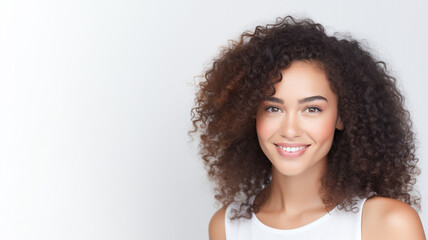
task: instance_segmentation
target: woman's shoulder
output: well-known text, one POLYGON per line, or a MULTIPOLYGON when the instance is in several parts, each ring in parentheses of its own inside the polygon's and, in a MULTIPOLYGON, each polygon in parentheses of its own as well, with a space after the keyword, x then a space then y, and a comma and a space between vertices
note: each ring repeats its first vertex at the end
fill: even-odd
POLYGON ((224 240, 226 239, 225 228, 225 219, 226 211, 227 207, 225 206, 215 212, 210 221, 209 226, 209 239, 212 240, 224 240))
POLYGON ((398 200, 382 197, 374 197, 367 200, 364 205, 362 214, 362 231, 363 239, 378 239, 376 240, 386 239, 390 240, 397 239, 425 239, 422 223, 416 211, 409 205, 398 200))

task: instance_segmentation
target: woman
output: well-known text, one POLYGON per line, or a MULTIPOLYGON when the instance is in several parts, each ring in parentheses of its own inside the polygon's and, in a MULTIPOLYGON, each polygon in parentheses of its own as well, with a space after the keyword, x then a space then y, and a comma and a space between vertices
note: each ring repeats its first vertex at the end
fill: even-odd
POLYGON ((247 32, 242 34, 239 42, 234 42, 223 51, 206 73, 196 98, 196 106, 192 111, 192 120, 196 131, 201 130, 201 154, 211 179, 217 184, 215 197, 224 206, 212 216, 209 226, 210 239, 388 239, 425 239, 423 228, 418 215, 412 207, 419 208, 419 198, 411 194, 418 170, 416 164, 414 137, 408 112, 403 105, 404 99, 395 85, 395 79, 388 74, 384 63, 376 61, 357 41, 328 36, 321 25, 308 19, 296 20, 287 16, 270 25, 257 27, 253 33, 247 32))

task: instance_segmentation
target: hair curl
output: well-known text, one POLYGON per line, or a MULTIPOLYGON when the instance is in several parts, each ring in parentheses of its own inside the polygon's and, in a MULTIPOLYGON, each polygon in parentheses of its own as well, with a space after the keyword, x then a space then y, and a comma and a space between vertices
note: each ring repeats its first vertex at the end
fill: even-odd
POLYGON ((251 197, 259 195, 270 182, 272 165, 260 148, 257 138, 255 118, 257 107, 268 95, 273 95, 275 91, 273 85, 282 79, 281 70, 286 69, 294 61, 316 61, 327 75, 333 92, 338 96, 338 113, 344 125, 343 131, 336 131, 331 149, 328 155, 327 175, 322 178, 322 198, 326 206, 337 206, 350 210, 355 202, 355 197, 367 198, 375 195, 398 199, 420 209, 420 197, 413 195, 413 187, 419 170, 416 166, 414 135, 409 113, 404 107, 404 98, 396 86, 396 79, 389 75, 385 63, 377 60, 357 41, 352 39, 342 39, 326 34, 322 25, 315 23, 309 19, 296 20, 290 16, 276 19, 276 24, 257 26, 253 32, 244 32, 238 41, 233 41, 221 53, 205 73, 205 80, 199 83, 199 89, 192 112, 193 132, 200 132, 201 147, 200 152, 209 176, 216 184, 216 193, 215 198, 225 206, 234 201, 241 200, 241 210, 235 217, 251 218, 251 212, 258 212, 258 205, 250 201, 251 197))

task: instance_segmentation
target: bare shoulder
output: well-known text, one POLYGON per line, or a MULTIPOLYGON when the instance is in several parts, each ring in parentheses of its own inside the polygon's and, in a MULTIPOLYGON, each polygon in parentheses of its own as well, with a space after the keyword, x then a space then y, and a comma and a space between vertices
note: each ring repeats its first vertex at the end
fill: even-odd
POLYGON ((374 197, 367 200, 363 207, 362 220, 362 238, 365 240, 377 239, 378 240, 386 239, 390 240, 399 239, 417 240, 421 239, 422 240, 426 239, 421 221, 416 211, 409 205, 398 200, 382 197, 374 197))
POLYGON ((209 239, 212 240, 224 240, 226 239, 225 228, 225 222, 226 206, 217 211, 213 216, 210 221, 209 226, 209 239))

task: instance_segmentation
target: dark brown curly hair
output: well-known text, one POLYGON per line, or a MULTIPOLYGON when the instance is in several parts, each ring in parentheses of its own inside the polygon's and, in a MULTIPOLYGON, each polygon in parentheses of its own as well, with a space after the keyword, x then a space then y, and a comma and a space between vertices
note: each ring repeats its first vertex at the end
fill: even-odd
POLYGON ((328 155, 327 173, 322 179, 322 199, 326 206, 338 206, 342 209, 350 210, 355 202, 355 197, 368 198, 374 195, 387 197, 403 201, 420 209, 420 198, 414 192, 415 176, 420 173, 416 165, 418 160, 415 155, 415 140, 409 113, 404 107, 404 99, 396 85, 396 79, 389 74, 385 63, 377 60, 356 40, 327 35, 323 26, 308 19, 297 20, 290 16, 278 18, 275 23, 264 26, 257 26, 253 32, 244 32, 238 41, 233 41, 221 53, 204 75, 205 79, 199 85, 194 107, 191 112, 194 129, 190 132, 200 132, 201 148, 200 152, 210 178, 216 183, 215 198, 225 206, 234 201, 241 201, 241 211, 235 218, 244 217, 251 218, 251 213, 258 211, 258 203, 250 201, 252 197, 260 195, 270 182, 272 165, 260 148, 257 138, 255 117, 258 105, 268 96, 273 95, 275 91, 273 85, 282 79, 281 71, 290 66, 293 61, 313 61, 318 63, 328 77, 332 90, 338 97, 338 113, 344 125, 343 131, 336 131, 331 149, 328 155))

